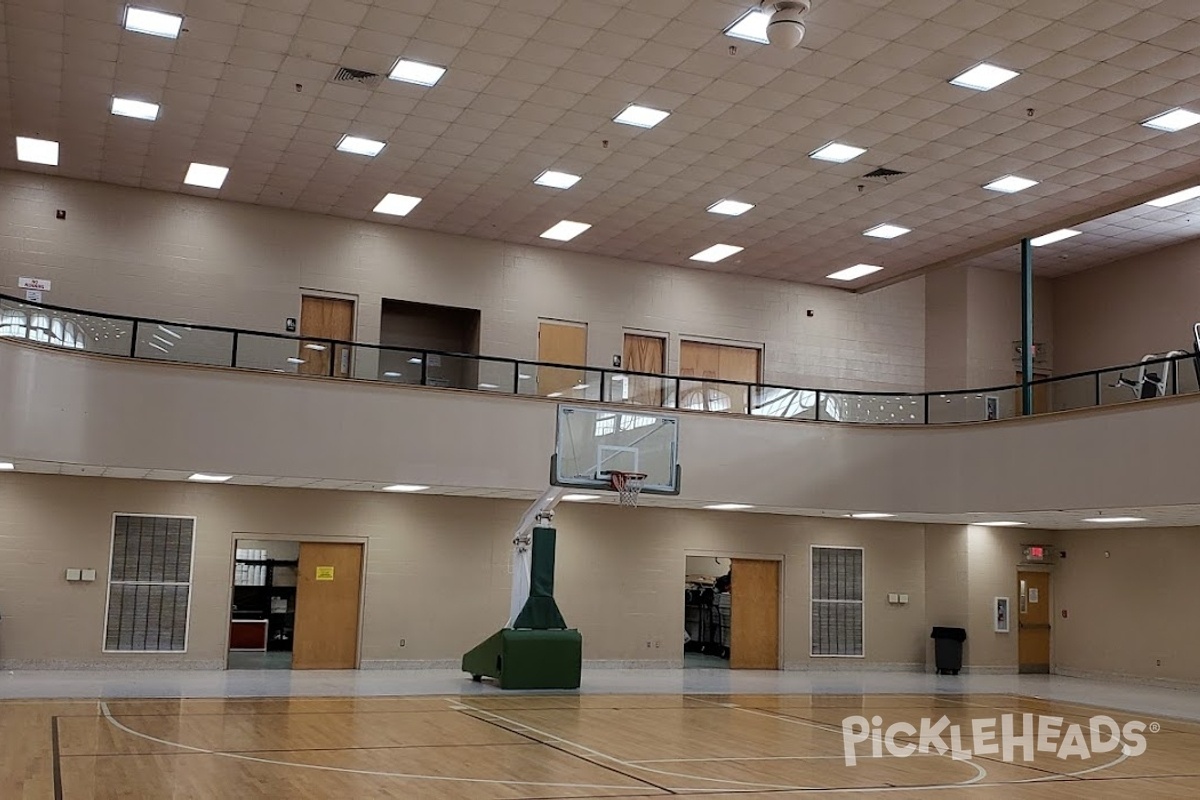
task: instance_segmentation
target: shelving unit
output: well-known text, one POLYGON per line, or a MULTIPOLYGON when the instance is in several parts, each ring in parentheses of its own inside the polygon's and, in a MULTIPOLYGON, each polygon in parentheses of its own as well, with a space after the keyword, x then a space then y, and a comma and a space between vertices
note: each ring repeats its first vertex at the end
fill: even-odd
POLYGON ((233 606, 231 613, 231 622, 258 620, 267 620, 267 633, 266 650, 272 652, 290 652, 293 648, 294 628, 296 601, 296 584, 298 560, 252 560, 235 558, 235 575, 242 572, 241 568, 262 567, 264 583, 255 585, 234 585, 233 606))

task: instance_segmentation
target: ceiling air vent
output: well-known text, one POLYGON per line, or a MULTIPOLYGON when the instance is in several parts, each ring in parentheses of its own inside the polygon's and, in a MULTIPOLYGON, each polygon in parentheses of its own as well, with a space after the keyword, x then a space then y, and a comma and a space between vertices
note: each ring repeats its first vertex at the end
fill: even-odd
POLYGON ((334 83, 356 85, 372 88, 377 87, 382 81, 383 76, 377 73, 345 67, 339 67, 332 79, 334 83))
POLYGON ((862 176, 862 179, 869 180, 879 183, 889 183, 907 174, 906 172, 880 167, 862 176))

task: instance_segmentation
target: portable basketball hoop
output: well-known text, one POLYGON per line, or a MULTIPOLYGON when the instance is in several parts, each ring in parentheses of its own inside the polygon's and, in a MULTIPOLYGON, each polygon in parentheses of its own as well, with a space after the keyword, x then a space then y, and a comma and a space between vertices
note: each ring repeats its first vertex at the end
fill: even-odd
POLYGON ((642 473, 613 470, 608 475, 611 488, 618 493, 620 506, 637 507, 638 499, 647 478, 647 474, 642 473))

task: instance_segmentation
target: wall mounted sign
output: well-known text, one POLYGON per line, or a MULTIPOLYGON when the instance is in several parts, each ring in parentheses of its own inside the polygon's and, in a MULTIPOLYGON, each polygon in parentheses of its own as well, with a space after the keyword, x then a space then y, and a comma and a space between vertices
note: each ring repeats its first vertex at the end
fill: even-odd
POLYGON ((316 568, 315 581, 333 581, 334 579, 335 568, 332 566, 317 566, 316 568))
POLYGON ((20 277, 18 283, 18 287, 22 289, 41 291, 51 291, 51 280, 28 277, 20 277))
POLYGON ((1010 633, 1010 622, 1009 597, 996 597, 994 600, 994 631, 997 633, 1010 633))

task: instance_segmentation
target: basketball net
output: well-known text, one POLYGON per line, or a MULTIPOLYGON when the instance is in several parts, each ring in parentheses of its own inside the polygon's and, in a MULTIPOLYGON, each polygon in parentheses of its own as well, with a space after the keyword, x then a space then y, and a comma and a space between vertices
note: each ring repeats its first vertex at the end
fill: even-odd
POLYGON ((618 493, 620 506, 637 507, 638 499, 648 475, 642 473, 622 472, 613 470, 609 476, 611 488, 618 493))

